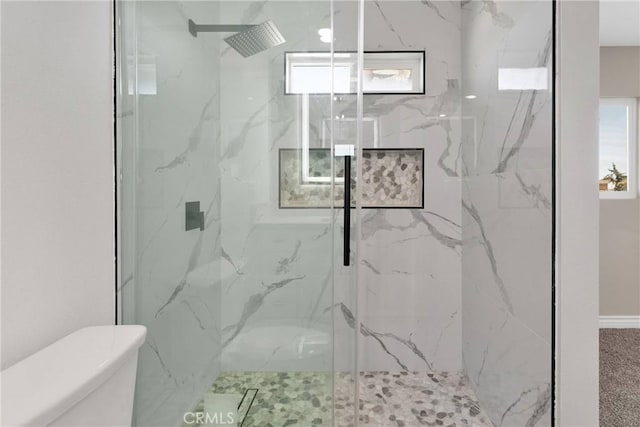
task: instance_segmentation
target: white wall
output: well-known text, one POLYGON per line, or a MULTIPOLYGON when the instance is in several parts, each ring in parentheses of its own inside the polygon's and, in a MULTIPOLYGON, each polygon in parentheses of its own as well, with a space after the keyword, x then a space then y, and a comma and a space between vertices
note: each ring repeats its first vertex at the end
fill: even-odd
MULTIPOLYGON (((640 271, 638 267, 640 256, 640 199, 600 199, 600 316, 640 315, 640 271)), ((600 97, 640 97, 640 47, 626 46, 628 47, 600 47, 600 97)))
POLYGON ((76 329, 89 325, 114 323, 113 97, 112 84, 112 15, 110 2, 18 2, 2 1, 2 22, 2 160, 2 368, 8 366, 76 329))
POLYGON ((640 46, 626 46, 622 47, 600 47, 600 88, 602 97, 640 97, 640 79, 638 72, 640 69, 640 46))
POLYGON ((564 427, 590 427, 598 425, 598 214, 598 193, 596 188, 598 156, 598 116, 599 76, 598 1, 560 1, 558 5, 557 99, 556 182, 557 202, 556 223, 557 227, 556 254, 557 321, 556 330, 557 425, 564 427))

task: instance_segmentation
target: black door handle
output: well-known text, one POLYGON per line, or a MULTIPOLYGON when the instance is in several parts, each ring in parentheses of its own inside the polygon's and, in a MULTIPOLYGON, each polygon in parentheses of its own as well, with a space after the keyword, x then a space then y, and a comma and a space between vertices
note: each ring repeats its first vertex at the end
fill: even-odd
POLYGON ((351 189, 351 156, 347 155, 344 158, 344 221, 343 219, 344 227, 344 231, 343 235, 344 239, 343 244, 343 266, 350 266, 350 227, 351 189))

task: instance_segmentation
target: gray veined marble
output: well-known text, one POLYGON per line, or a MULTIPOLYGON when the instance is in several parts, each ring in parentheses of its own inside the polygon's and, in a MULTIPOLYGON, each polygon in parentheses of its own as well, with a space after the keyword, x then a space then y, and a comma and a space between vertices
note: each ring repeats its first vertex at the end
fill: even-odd
MULTIPOLYGON (((507 168, 508 163, 516 156, 529 136, 538 112, 542 114, 548 114, 548 109, 538 106, 539 102, 538 97, 548 98, 548 91, 542 91, 534 90, 529 93, 526 91, 521 91, 516 108, 514 110, 512 119, 506 133, 501 147, 499 156, 500 160, 493 173, 497 173, 504 172, 507 168), (506 145, 510 137, 512 130, 511 124, 515 122, 515 117, 519 114, 522 108, 525 108, 524 117, 520 126, 516 139, 511 146, 507 149, 506 145), (539 109, 535 110, 536 106, 539 109)), ((548 67, 551 56, 551 51, 553 37, 551 30, 547 34, 544 48, 539 57, 535 66, 540 67, 548 67)))
MULTIPOLYGON (((400 368, 404 370, 408 370, 407 366, 402 362, 398 356, 391 351, 385 341, 388 340, 396 341, 408 349, 422 361, 423 361, 428 369, 432 369, 433 365, 426 357, 424 353, 418 347, 410 338, 403 338, 391 333, 377 332, 364 325, 366 324, 360 323, 360 332, 363 337, 371 337, 387 355, 391 357, 400 368)), ((353 329, 355 326, 355 318, 351 310, 343 303, 336 304, 340 310, 347 325, 353 329)))
POLYGON ((294 281, 303 280, 306 276, 299 276, 297 277, 289 278, 278 281, 267 286, 265 290, 259 293, 251 295, 244 305, 244 308, 240 318, 237 323, 224 329, 233 331, 230 336, 222 343, 222 348, 226 347, 233 339, 237 337, 251 316, 253 316, 260 308, 264 303, 266 296, 294 281))
POLYGON ((490 265, 496 287, 497 286, 503 301, 503 302, 510 312, 513 313, 513 305, 503 280, 500 275, 498 269, 498 263, 491 242, 488 237, 484 226, 482 218, 475 207, 476 206, 470 205, 463 201, 462 205, 465 210, 470 216, 476 224, 479 230, 481 238, 481 242, 490 265))
POLYGON ((462 160, 463 175, 462 198, 462 283, 463 317, 462 328, 464 365, 481 405, 495 426, 545 427, 552 425, 551 376, 552 340, 551 336, 552 220, 551 210, 553 145, 552 138, 553 116, 552 111, 553 95, 550 89, 507 91, 498 89, 498 68, 546 68, 551 83, 553 32, 552 2, 470 2, 462 4, 463 28, 463 88, 477 98, 463 100, 462 116, 474 118, 473 126, 463 127, 462 160))
POLYGON ((428 7, 433 10, 434 13, 441 19, 445 21, 450 22, 454 25, 458 26, 459 28, 459 22, 452 22, 446 17, 442 14, 438 7, 438 1, 424 0, 420 0, 422 4, 428 7))
MULTIPOLYGON (((508 29, 515 25, 514 20, 507 14, 503 12, 498 12, 498 5, 500 2, 492 0, 484 0, 482 6, 481 11, 489 14, 492 18, 493 22, 495 26, 508 29)), ((462 5, 463 7, 472 2, 472 0, 467 1, 463 1, 462 5)))
POLYGON ((296 240, 294 249, 292 254, 288 257, 282 259, 278 261, 278 265, 275 270, 276 274, 288 273, 290 264, 296 261, 302 244, 302 240, 296 240))
POLYGON ((514 411, 526 395, 533 394, 538 395, 533 407, 533 409, 529 417, 526 421, 525 427, 534 427, 545 415, 549 413, 551 406, 551 387, 549 383, 542 390, 538 387, 528 389, 522 392, 514 402, 512 402, 501 416, 499 426, 505 426, 505 419, 511 411, 514 411))
POLYGON ((393 22, 386 16, 381 5, 382 2, 376 0, 372 0, 384 21, 389 31, 395 35, 402 46, 406 46, 406 45, 401 36, 394 26, 393 22))
POLYGON ((217 99, 217 95, 213 95, 206 103, 203 108, 196 126, 189 137, 188 144, 186 148, 181 153, 168 163, 164 165, 156 167, 156 172, 161 172, 167 169, 171 169, 182 164, 187 161, 189 155, 197 150, 198 146, 201 142, 202 138, 202 129, 205 123, 211 119, 209 111, 211 109, 213 102, 217 99))
POLYGON ((151 337, 147 337, 145 344, 148 348, 150 348, 160 364, 166 375, 169 378, 177 385, 177 379, 174 377, 164 361, 157 346, 151 337))

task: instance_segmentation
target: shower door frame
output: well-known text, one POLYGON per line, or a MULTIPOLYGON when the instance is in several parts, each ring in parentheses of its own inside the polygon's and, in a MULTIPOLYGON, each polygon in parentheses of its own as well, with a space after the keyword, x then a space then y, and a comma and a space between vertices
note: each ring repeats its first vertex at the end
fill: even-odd
MULTIPOLYGON (((558 113, 558 93, 560 77, 558 71, 560 32, 558 21, 558 0, 551 0, 553 10, 552 77, 552 115, 553 119, 552 134, 552 229, 552 271, 551 284, 552 326, 551 377, 552 425, 557 425, 558 408, 557 398, 561 393, 558 382, 559 371, 557 366, 558 348, 560 341, 557 319, 561 306, 558 300, 557 284, 559 279, 558 238, 562 233, 558 231, 557 187, 560 176, 558 172, 558 154, 560 150, 557 140, 559 120, 558 113)), ((114 103, 114 193, 114 255, 115 259, 114 266, 116 279, 114 285, 114 324, 122 324, 122 294, 119 289, 122 285, 121 264, 123 258, 121 245, 122 225, 121 216, 122 198, 122 132, 120 121, 122 102, 119 85, 122 81, 122 66, 121 62, 122 32, 120 17, 121 0, 112 0, 114 75, 113 81, 114 103)), ((362 127, 363 103, 361 81, 364 46, 364 0, 357 0, 359 5, 358 48, 359 79, 357 123, 358 121, 357 162, 356 171, 360 170, 360 159, 362 155, 362 127)), ((355 348, 356 373, 354 415, 358 420, 359 391, 358 376, 358 360, 362 338, 356 327, 355 348)), ((359 239, 360 213, 361 206, 356 206, 355 210, 358 240, 355 245, 357 249, 359 239)), ((359 308, 361 305, 359 300, 354 311, 356 325, 360 324, 359 308)), ((358 255, 354 268, 357 283, 358 271, 361 259, 358 255)), ((358 287, 355 287, 357 298, 360 298, 358 287)), ((360 201, 360 196, 356 193, 356 200, 360 201)), ((335 0, 330 0, 332 5, 335 0)))

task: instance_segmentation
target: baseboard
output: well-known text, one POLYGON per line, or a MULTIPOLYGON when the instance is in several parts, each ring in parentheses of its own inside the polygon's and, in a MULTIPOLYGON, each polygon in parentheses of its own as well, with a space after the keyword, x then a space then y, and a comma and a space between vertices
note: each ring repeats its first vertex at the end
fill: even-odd
POLYGON ((599 328, 640 328, 640 316, 600 316, 599 321, 599 328))

